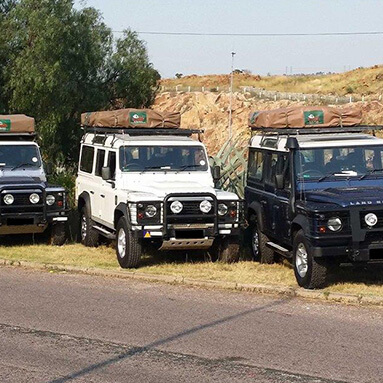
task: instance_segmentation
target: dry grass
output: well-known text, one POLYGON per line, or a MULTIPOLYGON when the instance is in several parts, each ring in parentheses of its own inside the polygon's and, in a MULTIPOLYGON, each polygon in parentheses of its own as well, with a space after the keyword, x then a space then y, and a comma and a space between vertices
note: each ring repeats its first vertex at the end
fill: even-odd
MULTIPOLYGON (((267 76, 263 77, 245 74, 239 74, 234 76, 234 87, 237 88, 241 86, 250 86, 283 92, 317 94, 329 94, 341 96, 348 95, 377 95, 382 93, 383 79, 383 66, 376 66, 369 68, 362 68, 343 73, 317 76, 267 76)), ((229 84, 229 75, 220 75, 198 76, 193 75, 191 76, 186 76, 180 79, 165 79, 161 81, 161 85, 174 87, 177 85, 186 86, 211 88, 216 87, 227 87, 229 84)))
MULTIPOLYGON (((245 261, 234 264, 213 263, 196 256, 192 258, 180 255, 167 255, 158 253, 155 257, 145 256, 138 271, 142 273, 172 275, 203 280, 211 280, 255 284, 269 284, 283 286, 296 286, 294 275, 289 264, 262 265, 255 262, 245 261)), ((78 244, 72 244, 61 247, 53 247, 42 244, 33 245, 27 242, 19 245, 5 245, 0 248, 0 259, 31 261, 48 264, 67 265, 113 269, 119 270, 114 249, 109 246, 102 246, 96 249, 88 248, 78 244)), ((324 290, 326 291, 367 295, 383 296, 383 266, 371 266, 367 269, 357 269, 345 266, 331 276, 329 286, 324 290)))

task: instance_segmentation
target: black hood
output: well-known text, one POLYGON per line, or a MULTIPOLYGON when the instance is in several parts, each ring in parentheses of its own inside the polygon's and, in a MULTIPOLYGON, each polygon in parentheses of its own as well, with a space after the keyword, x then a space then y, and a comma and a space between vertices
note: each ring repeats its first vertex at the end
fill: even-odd
POLYGON ((310 191, 305 193, 305 199, 310 202, 325 203, 335 204, 342 207, 365 205, 383 205, 383 187, 365 187, 361 188, 330 188, 322 190, 318 190, 310 191))
POLYGON ((33 185, 31 184, 38 185, 42 185, 44 184, 39 177, 22 176, 9 177, 11 176, 2 176, 4 177, 0 177, 0 187, 6 185, 33 185))

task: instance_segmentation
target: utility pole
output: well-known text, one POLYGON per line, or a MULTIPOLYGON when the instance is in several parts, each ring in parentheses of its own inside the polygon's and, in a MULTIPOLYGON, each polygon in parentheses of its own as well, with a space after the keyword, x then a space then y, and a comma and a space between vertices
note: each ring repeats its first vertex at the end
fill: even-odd
POLYGON ((231 52, 232 59, 231 62, 231 69, 230 88, 230 96, 229 115, 229 141, 231 141, 232 137, 232 102, 233 86, 233 82, 234 60, 235 52, 231 52))

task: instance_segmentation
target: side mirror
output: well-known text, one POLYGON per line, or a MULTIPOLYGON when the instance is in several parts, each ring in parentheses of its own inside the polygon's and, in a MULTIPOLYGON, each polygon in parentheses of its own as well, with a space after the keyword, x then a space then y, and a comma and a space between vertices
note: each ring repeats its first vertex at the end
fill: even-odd
POLYGON ((103 180, 107 181, 111 179, 111 171, 110 167, 102 167, 101 173, 102 177, 103 180))
POLYGON ((221 177, 221 168, 217 165, 213 167, 212 172, 212 176, 214 181, 218 181, 221 177))
POLYGON ((52 175, 53 171, 53 167, 52 163, 48 162, 50 163, 46 163, 45 166, 45 170, 47 176, 52 175))
POLYGON ((284 179, 284 175, 282 174, 277 174, 275 177, 276 184, 276 188, 280 190, 283 189, 284 189, 285 184, 284 179))

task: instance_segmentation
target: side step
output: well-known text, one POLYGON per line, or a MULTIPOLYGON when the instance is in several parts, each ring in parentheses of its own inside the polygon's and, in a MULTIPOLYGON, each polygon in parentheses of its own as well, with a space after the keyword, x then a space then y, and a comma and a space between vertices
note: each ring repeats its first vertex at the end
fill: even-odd
POLYGON ((266 243, 266 246, 272 249, 276 252, 287 258, 291 258, 292 256, 292 252, 287 249, 275 243, 269 241, 269 242, 266 243))
POLYGON ((93 228, 98 231, 105 237, 108 239, 113 240, 116 238, 116 235, 101 227, 96 225, 93 225, 93 228))

